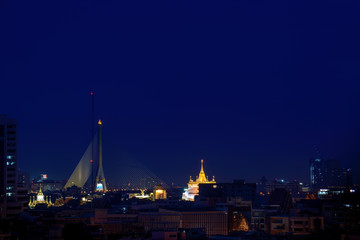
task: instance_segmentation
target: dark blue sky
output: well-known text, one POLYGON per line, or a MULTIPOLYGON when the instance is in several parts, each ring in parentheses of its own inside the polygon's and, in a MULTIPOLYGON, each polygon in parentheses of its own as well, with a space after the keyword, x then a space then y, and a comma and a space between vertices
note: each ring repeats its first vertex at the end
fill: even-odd
POLYGON ((46 172, 50 178, 67 179, 89 144, 91 107, 89 90, 96 89, 95 109, 97 118, 103 118, 104 168, 106 178, 115 181, 117 170, 125 158, 140 161, 165 180, 185 185, 189 175, 199 174, 199 159, 205 158, 205 172, 221 181, 243 178, 249 181, 257 181, 261 176, 295 178, 308 182, 308 159, 314 155, 313 145, 316 144, 324 157, 334 157, 342 162, 343 167, 352 167, 355 175, 359 176, 360 142, 360 31, 360 5, 357 0, 287 1, 246 0, 242 1, 75 1, 18 1, 2 0, 0 4, 0 112, 19 121, 19 164, 21 169, 35 175, 46 172))

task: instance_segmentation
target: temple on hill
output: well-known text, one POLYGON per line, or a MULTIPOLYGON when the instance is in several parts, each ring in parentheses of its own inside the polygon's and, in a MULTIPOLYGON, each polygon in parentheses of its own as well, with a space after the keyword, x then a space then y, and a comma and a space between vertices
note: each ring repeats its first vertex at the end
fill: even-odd
POLYGON ((210 182, 207 175, 206 177, 203 167, 203 159, 201 159, 201 169, 199 174, 200 175, 196 176, 195 182, 190 175, 190 179, 188 183, 188 187, 184 192, 182 198, 184 200, 190 201, 194 201, 196 195, 197 196, 199 193, 199 184, 212 184, 216 183, 215 179, 215 175, 210 182))

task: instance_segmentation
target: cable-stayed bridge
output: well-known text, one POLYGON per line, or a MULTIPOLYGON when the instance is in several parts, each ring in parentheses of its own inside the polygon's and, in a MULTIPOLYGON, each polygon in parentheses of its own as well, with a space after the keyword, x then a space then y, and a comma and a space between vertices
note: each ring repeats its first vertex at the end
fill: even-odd
MULTIPOLYGON (((108 186, 106 184, 102 161, 102 124, 99 120, 98 127, 98 131, 93 138, 64 187, 64 189, 74 186, 82 188, 87 184, 88 186, 92 186, 94 191, 106 192, 108 186), (96 171, 96 178, 92 178, 92 171, 96 171)), ((111 168, 116 169, 116 174, 113 170, 113 179, 110 179, 111 183, 120 189, 126 190, 141 189, 153 189, 157 185, 161 185, 164 187, 168 187, 166 183, 163 181, 147 167, 138 161, 126 159, 112 159, 112 163, 111 168), (114 166, 114 161, 117 164, 114 166)), ((106 164, 106 158, 105 160, 105 166, 110 166, 106 164)))

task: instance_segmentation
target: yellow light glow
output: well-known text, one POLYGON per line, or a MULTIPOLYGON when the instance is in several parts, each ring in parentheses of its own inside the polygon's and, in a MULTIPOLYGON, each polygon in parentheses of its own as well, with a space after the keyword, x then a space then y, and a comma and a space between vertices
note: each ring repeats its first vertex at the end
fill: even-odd
POLYGON ((98 125, 102 125, 102 123, 100 119, 99 118, 98 125))
POLYGON ((163 190, 159 189, 155 191, 157 192, 155 193, 163 193, 163 190))

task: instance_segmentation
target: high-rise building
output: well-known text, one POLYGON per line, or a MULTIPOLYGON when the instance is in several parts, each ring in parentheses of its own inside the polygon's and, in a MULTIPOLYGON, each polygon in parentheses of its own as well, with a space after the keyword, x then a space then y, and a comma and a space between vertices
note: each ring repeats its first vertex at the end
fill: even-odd
POLYGON ((324 163, 324 184, 326 188, 333 187, 335 187, 339 185, 339 178, 338 180, 340 169, 340 164, 338 160, 332 159, 327 159, 324 163))
POLYGON ((321 158, 313 158, 309 160, 310 168, 310 182, 312 189, 318 189, 324 187, 324 168, 323 159, 321 158))
POLYGON ((339 161, 334 159, 330 159, 325 161, 324 167, 324 171, 325 175, 324 178, 325 186, 328 188, 351 188, 352 186, 352 176, 351 169, 347 168, 342 168, 339 161))
POLYGON ((16 119, 10 119, 5 116, 7 115, 0 115, 0 217, 4 217, 9 215, 12 211, 17 200, 17 161, 17 123, 16 119))
POLYGON ((311 186, 313 190, 318 190, 321 188, 352 188, 352 176, 351 169, 347 168, 342 168, 339 161, 334 159, 330 159, 324 160, 321 158, 311 158, 310 161, 310 178, 311 186))

